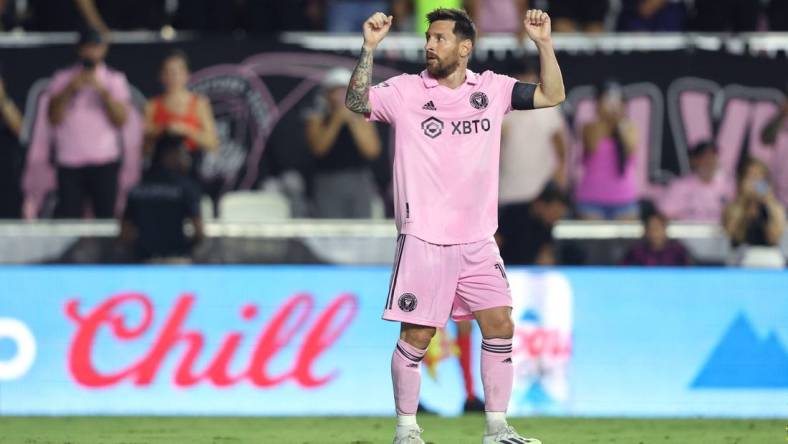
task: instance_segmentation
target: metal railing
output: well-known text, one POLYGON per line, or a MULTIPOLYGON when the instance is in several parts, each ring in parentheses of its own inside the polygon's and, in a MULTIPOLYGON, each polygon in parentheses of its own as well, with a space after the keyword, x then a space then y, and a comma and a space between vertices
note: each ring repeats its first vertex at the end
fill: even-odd
MULTIPOLYGON (((281 221, 247 222, 215 221, 205 223, 206 236, 214 237, 249 238, 298 238, 331 237, 393 238, 397 235, 394 220, 342 220, 319 219, 290 219, 281 221)), ((90 221, 72 220, 70 221, 0 222, 0 238, 37 237, 65 236, 70 237, 112 237, 117 236, 119 229, 116 221, 90 221)), ((643 233, 642 224, 635 222, 612 222, 562 221, 554 228, 554 235, 558 240, 585 239, 633 239, 641 237, 643 233)), ((675 222, 668 227, 668 236, 685 239, 712 239, 725 238, 725 233, 718 224, 675 222)))
MULTIPOLYGON (((734 34, 712 33, 607 33, 591 35, 575 33, 555 34, 553 41, 556 50, 577 53, 651 51, 692 50, 724 51, 735 54, 765 55, 774 58, 781 52, 788 51, 788 33, 750 33, 734 34)), ((362 42, 360 34, 335 34, 300 32, 288 32, 281 35, 281 40, 285 43, 293 44, 314 50, 358 52, 362 42)), ((482 59, 489 57, 502 58, 508 53, 536 53, 536 49, 532 42, 521 42, 516 36, 509 34, 487 34, 478 40, 475 49, 475 57, 482 59)), ((423 55, 424 37, 410 33, 396 33, 386 37, 379 47, 379 52, 385 56, 410 60, 421 59, 423 55)))

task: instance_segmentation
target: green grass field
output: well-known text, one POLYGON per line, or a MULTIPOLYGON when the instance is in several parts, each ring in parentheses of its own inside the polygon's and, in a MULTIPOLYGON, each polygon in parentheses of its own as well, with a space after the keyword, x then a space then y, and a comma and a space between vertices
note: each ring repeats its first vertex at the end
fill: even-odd
MULTIPOLYGON (((393 418, 333 417, 282 418, 150 417, 0 417, 0 443, 29 444, 54 443, 93 444, 194 443, 231 444, 235 443, 318 444, 349 443, 391 443, 393 427, 393 418)), ((694 419, 684 420, 620 419, 532 418, 528 419, 513 419, 510 423, 526 435, 538 436, 545 444, 617 443, 626 444, 734 444, 755 444, 786 443, 786 420, 728 420, 694 419)), ((480 415, 455 418, 424 416, 418 420, 425 431, 424 440, 433 443, 479 443, 484 420, 480 415)))

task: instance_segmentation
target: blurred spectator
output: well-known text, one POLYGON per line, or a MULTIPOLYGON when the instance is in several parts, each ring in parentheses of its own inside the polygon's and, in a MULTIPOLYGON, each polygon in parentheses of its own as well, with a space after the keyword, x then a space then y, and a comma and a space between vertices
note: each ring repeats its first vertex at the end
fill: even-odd
POLYGON ((326 3, 326 30, 329 32, 359 32, 362 28, 363 23, 372 15, 377 12, 389 13, 389 2, 385 0, 324 0, 326 3))
POLYGON ((351 73, 344 68, 336 68, 328 72, 322 83, 322 89, 317 98, 315 109, 307 116, 306 123, 307 142, 315 161, 314 194, 315 216, 326 218, 371 218, 371 203, 377 192, 369 162, 377 158, 381 152, 381 142, 375 126, 361 115, 353 113, 344 106, 345 96, 351 73))
POLYGON ((564 215, 568 208, 568 198, 560 188, 553 183, 548 183, 544 189, 533 202, 523 205, 503 207, 500 213, 500 226, 496 239, 499 244, 503 260, 508 264, 543 265, 553 265, 557 264, 555 247, 552 232, 553 228, 564 215))
POLYGON ((731 180, 718 168, 718 159, 717 148, 713 142, 708 141, 698 144, 690 153, 690 164, 693 171, 690 175, 673 180, 669 185, 659 204, 660 210, 666 214, 671 220, 694 221, 716 223, 721 220, 723 209, 734 198, 734 188, 731 180))
POLYGON ((548 12, 552 20, 552 29, 556 32, 583 32, 596 33, 605 31, 604 22, 610 6, 608 0, 549 0, 548 5, 548 12))
POLYGON ((621 10, 619 14, 617 27, 619 31, 650 32, 660 31, 667 32, 679 32, 685 29, 687 13, 685 4, 683 0, 623 0, 621 10))
MULTIPOLYGON (((524 205, 535 198, 551 179, 563 188, 567 188, 566 143, 564 135, 565 123, 558 107, 533 110, 521 113, 510 113, 504 118, 501 150, 500 173, 500 202, 502 206, 524 205)), ((535 61, 518 67, 511 75, 523 83, 538 83, 537 67, 535 61)))
POLYGON ((740 247, 734 262, 745 265, 758 261, 760 265, 771 264, 783 267, 784 257, 777 247, 782 239, 786 220, 785 210, 774 196, 766 165, 760 161, 750 157, 743 163, 737 178, 737 195, 735 200, 725 209, 723 223, 734 247, 740 247))
POLYGON ((54 217, 63 218, 79 218, 83 216, 85 196, 90 199, 95 218, 112 218, 115 207, 118 184, 118 170, 122 152, 119 131, 126 121, 129 112, 130 92, 125 75, 108 67, 104 62, 109 46, 97 29, 89 29, 81 33, 78 49, 79 64, 56 72, 46 92, 50 98, 48 109, 49 122, 54 129, 54 158, 57 165, 57 204, 54 217))
POLYGON ((756 31, 760 9, 760 1, 752 0, 694 0, 693 5, 691 28, 696 31, 715 32, 739 32, 756 31))
POLYGON ((624 115, 623 92, 621 86, 614 82, 608 82, 598 91, 597 104, 597 119, 584 126, 582 133, 584 170, 582 178, 576 189, 577 213, 580 218, 591 220, 635 220, 639 214, 637 182, 635 168, 635 152, 638 136, 635 126, 624 115))
POLYGON ((425 34, 429 26, 426 17, 428 13, 437 8, 468 8, 468 2, 463 0, 392 0, 392 13, 394 16, 394 21, 393 26, 400 31, 413 31, 421 35, 425 34))
MULTIPOLYGON (((764 128, 761 134, 762 142, 768 147, 775 151, 773 159, 776 159, 772 164, 771 174, 774 180, 776 187, 775 193, 784 206, 788 207, 788 95, 784 99, 780 108, 768 124, 764 128)), ((788 88, 785 89, 786 96, 788 93, 788 88)))
POLYGON ((4 80, 0 76, 0 219, 14 219, 20 217, 22 204, 20 185, 20 174, 22 163, 22 154, 19 139, 23 119, 21 113, 15 104, 9 97, 6 90, 4 80))
POLYGON ((164 134, 156 143, 151 167, 141 182, 130 191, 124 215, 122 219, 120 239, 132 247, 137 260, 148 262, 189 262, 192 247, 204 237, 200 208, 200 194, 198 188, 187 176, 191 160, 182 137, 164 134), (184 224, 187 220, 193 224, 193 234, 189 240, 184 232, 184 224))
POLYGON ((692 264, 692 259, 686 248, 679 241, 668 238, 667 233, 668 220, 666 216, 656 211, 651 211, 643 219, 644 234, 643 238, 635 243, 629 248, 621 262, 622 265, 633 266, 687 266, 692 264))
POLYGON ((492 33, 516 33, 521 39, 525 37, 524 30, 524 23, 525 13, 528 8, 529 0, 470 0, 466 2, 466 6, 472 18, 478 29, 479 34, 492 33))
POLYGON ((198 173, 200 163, 203 153, 217 150, 219 142, 211 105, 208 98, 189 91, 187 87, 190 75, 187 55, 181 51, 173 51, 162 60, 159 74, 163 90, 162 94, 149 100, 145 108, 146 152, 163 133, 184 137, 187 148, 192 157, 192 175, 195 180, 199 180, 198 173))
POLYGON ((17 2, 13 0, 0 0, 0 31, 8 31, 20 25, 20 18, 17 12, 16 6, 17 2))

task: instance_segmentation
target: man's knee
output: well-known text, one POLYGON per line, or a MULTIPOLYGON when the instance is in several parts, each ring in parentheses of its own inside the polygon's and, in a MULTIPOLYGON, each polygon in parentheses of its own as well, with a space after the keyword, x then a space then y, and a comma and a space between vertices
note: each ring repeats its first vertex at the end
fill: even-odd
POLYGON ((401 329, 400 339, 411 345, 420 349, 426 349, 430 342, 436 331, 436 327, 429 327, 403 323, 401 329))
POLYGON ((482 334, 485 339, 496 338, 509 338, 513 337, 514 331, 514 324, 511 317, 511 309, 507 307, 500 307, 477 313, 477 317, 482 334))

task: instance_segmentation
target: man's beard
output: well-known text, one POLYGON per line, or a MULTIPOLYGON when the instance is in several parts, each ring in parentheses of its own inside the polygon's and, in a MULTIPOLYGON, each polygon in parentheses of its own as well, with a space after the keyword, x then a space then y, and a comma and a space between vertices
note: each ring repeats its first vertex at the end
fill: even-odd
POLYGON ((445 78, 456 70, 459 64, 459 60, 456 60, 452 63, 444 65, 441 62, 439 58, 435 58, 436 62, 435 64, 430 64, 428 58, 426 68, 429 74, 434 78, 438 79, 445 78))

